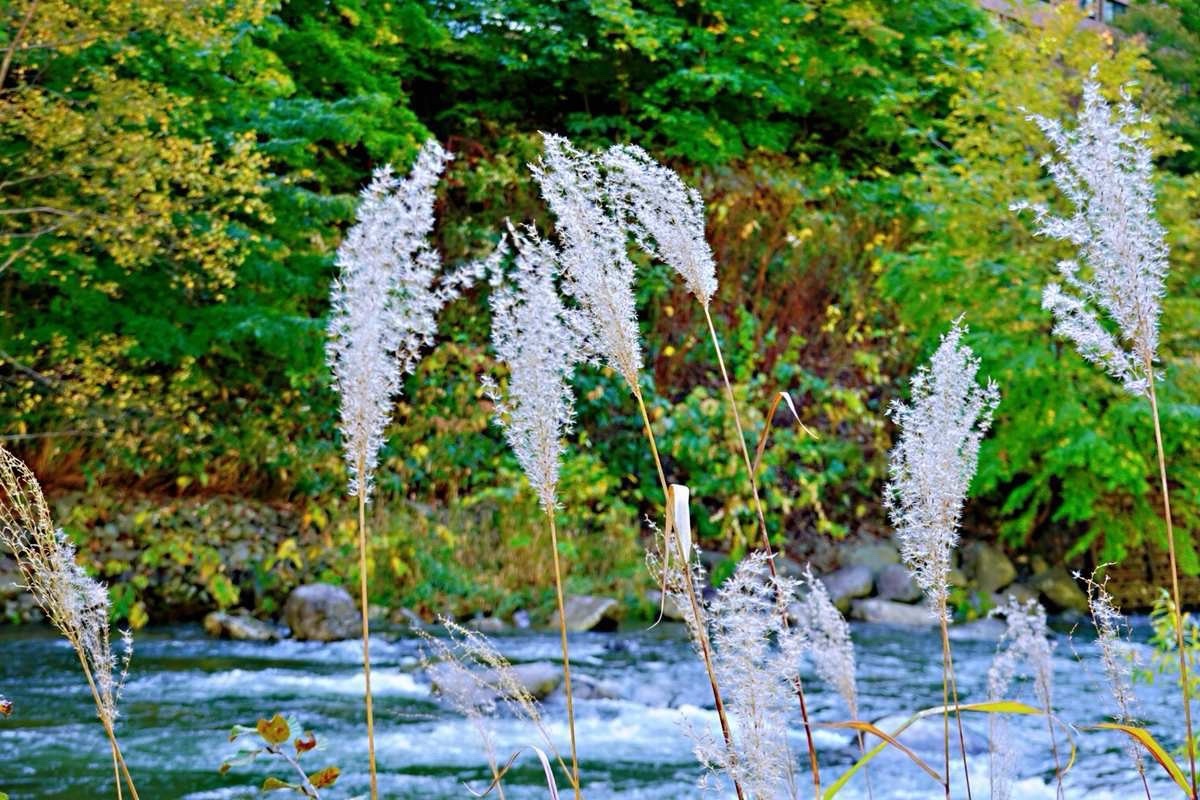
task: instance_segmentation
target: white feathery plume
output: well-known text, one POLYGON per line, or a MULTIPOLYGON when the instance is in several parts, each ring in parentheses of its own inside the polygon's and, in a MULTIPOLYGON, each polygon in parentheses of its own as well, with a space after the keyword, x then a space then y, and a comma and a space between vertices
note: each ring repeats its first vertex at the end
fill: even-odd
POLYGON ((858 703, 855 654, 849 625, 842 614, 833 603, 823 582, 813 575, 810 564, 806 566, 799 584, 804 594, 795 606, 796 628, 803 638, 805 649, 821 679, 836 690, 848 707, 852 718, 858 719, 858 703))
POLYGON ((474 262, 445 275, 440 272, 440 258, 428 240, 434 226, 435 187, 445 166, 452 157, 432 138, 423 145, 407 178, 399 179, 388 165, 376 170, 369 185, 364 189, 356 220, 338 249, 336 260, 339 274, 332 284, 327 357, 341 401, 340 415, 343 444, 350 477, 348 489, 353 497, 363 490, 369 499, 378 457, 395 398, 402 389, 403 375, 413 372, 422 349, 434 343, 437 312, 496 264, 500 250, 484 261, 474 262), (366 469, 359 474, 360 460, 366 469))
POLYGON ((507 396, 503 397, 492 380, 485 377, 485 389, 497 405, 496 419, 503 426, 507 439, 544 509, 551 512, 555 506, 563 436, 570 430, 574 417, 573 397, 569 379, 575 364, 583 357, 586 339, 583 326, 587 322, 579 312, 565 308, 557 290, 558 254, 553 246, 530 229, 509 231, 516 250, 515 271, 510 281, 497 287, 491 294, 493 345, 499 361, 508 367, 510 374, 507 396))
POLYGON ((639 246, 648 254, 668 264, 681 276, 689 290, 707 307, 718 287, 713 256, 705 235, 705 217, 703 200, 695 189, 686 185, 676 172, 658 163, 639 146, 619 145, 608 149, 602 156, 606 190, 617 213, 633 234, 639 246))
MULTIPOLYGON (((743 559, 733 574, 721 587, 709 605, 709 623, 712 629, 713 659, 728 712, 733 723, 736 746, 736 764, 721 763, 725 748, 715 748, 709 756, 711 764, 738 778, 749 796, 759 798, 795 796, 793 759, 787 740, 787 720, 792 708, 792 687, 787 676, 795 667, 784 663, 784 651, 772 645, 782 632, 782 618, 779 612, 780 594, 770 576, 766 554, 757 551, 743 559)), ((795 598, 793 583, 783 596, 785 604, 795 598)))
POLYGON ((553 215, 562 244, 560 255, 565 291, 578 301, 587 316, 599 355, 636 390, 639 374, 643 365, 633 286, 636 268, 628 256, 627 235, 606 198, 598 157, 575 148, 566 138, 543 133, 545 151, 542 161, 530 168, 553 215))
POLYGON ((935 614, 945 616, 948 597, 952 549, 958 544, 958 527, 967 491, 975 473, 980 443, 989 428, 1000 393, 992 380, 981 386, 976 381, 980 361, 961 340, 967 329, 957 320, 941 341, 929 364, 918 369, 912 380, 912 398, 909 404, 894 402, 889 413, 899 429, 899 438, 890 455, 890 480, 885 491, 885 503, 893 523, 903 559, 918 585, 925 593, 935 614))
POLYGON ((129 633, 122 633, 125 654, 118 660, 111 646, 109 619, 110 601, 106 586, 90 577, 76 562, 76 550, 63 532, 53 526, 49 509, 36 477, 22 461, 0 446, 0 544, 12 552, 27 588, 41 609, 77 652, 95 684, 97 711, 110 731, 118 716, 118 702, 132 653, 132 639, 129 633))
POLYGON ((1152 155, 1146 143, 1145 118, 1125 92, 1115 112, 1101 95, 1094 71, 1084 85, 1082 108, 1075 128, 1068 130, 1059 121, 1030 115, 1058 154, 1045 156, 1041 161, 1074 210, 1069 216, 1054 216, 1044 204, 1014 203, 1013 210, 1033 210, 1039 235, 1071 243, 1078 255, 1057 265, 1063 282, 1046 286, 1042 305, 1055 316, 1055 332, 1073 342, 1082 356, 1104 368, 1136 396, 1148 392, 1149 366, 1157 357, 1158 327, 1169 256, 1164 229, 1155 217, 1155 194, 1152 155), (1115 336, 1100 321, 1107 314, 1120 336, 1115 336))
MULTIPOLYGON (((1114 719, 1123 724, 1136 725, 1136 698, 1133 687, 1133 669, 1137 662, 1137 651, 1128 646, 1128 624, 1116 605, 1114 599, 1107 590, 1106 581, 1098 582, 1091 578, 1086 579, 1076 572, 1075 579, 1083 581, 1087 589, 1089 607, 1097 638, 1097 645, 1100 651, 1101 661, 1114 703, 1114 719)), ((1131 742, 1125 742, 1126 749, 1141 774, 1145 770, 1141 749, 1131 742)))
MULTIPOLYGON (((1013 681, 1018 674, 1027 674, 1033 678, 1035 696, 1047 714, 1051 713, 1053 672, 1051 658, 1054 647, 1049 637, 1045 610, 1035 599, 1022 603, 1010 596, 1006 604, 992 611, 992 615, 1004 617, 1007 626, 987 675, 988 699, 992 701, 1006 699, 1013 681)), ((1010 797, 1015 757, 1011 745, 1007 722, 1002 715, 989 715, 989 741, 992 795, 993 800, 1005 800, 1010 797)))

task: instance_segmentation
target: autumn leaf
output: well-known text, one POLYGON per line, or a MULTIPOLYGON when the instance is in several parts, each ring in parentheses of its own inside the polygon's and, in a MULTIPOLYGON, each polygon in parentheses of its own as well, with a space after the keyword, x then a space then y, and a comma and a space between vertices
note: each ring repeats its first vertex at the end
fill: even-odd
POLYGON ((333 785, 340 776, 340 770, 335 766, 329 766, 310 776, 309 781, 315 788, 320 789, 327 788, 333 785))
POLYGON ((290 734, 289 725, 282 715, 277 713, 270 721, 263 719, 258 720, 256 728, 258 732, 269 745, 278 745, 287 741, 290 734))

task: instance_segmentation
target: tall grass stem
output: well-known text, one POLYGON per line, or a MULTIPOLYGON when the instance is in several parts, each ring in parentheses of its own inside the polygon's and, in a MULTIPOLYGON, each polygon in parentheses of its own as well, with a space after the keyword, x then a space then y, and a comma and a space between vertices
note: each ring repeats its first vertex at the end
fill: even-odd
MULTIPOLYGON (((680 537, 676 536, 685 584, 696 625, 697 639, 709 681, 727 753, 732 762, 736 762, 736 752, 727 715, 721 695, 712 656, 705 618, 693 581, 690 555, 685 549, 680 537)), ((666 479, 655 437, 641 390, 634 384, 632 388, 642 418, 644 431, 649 444, 663 493, 667 519, 668 548, 671 537, 672 493, 666 479)), ((734 770, 731 774, 738 800, 745 800, 745 795, 734 770)))
MULTIPOLYGON (((359 572, 359 588, 361 612, 365 702, 371 800, 378 800, 378 790, 374 730, 369 643, 369 613, 367 573, 368 568, 365 505, 366 490, 361 483, 357 493, 358 505, 359 572)), ((358 464, 358 475, 362 476, 366 474, 366 456, 360 454, 358 464)))
POLYGON ((547 510, 551 540, 555 578, 556 597, 558 609, 560 641, 563 660, 564 683, 570 740, 572 767, 571 779, 576 800, 581 800, 581 794, 576 739, 575 723, 565 611, 563 587, 558 547, 558 542, 555 516, 552 510, 547 510))
MULTIPOLYGON (((763 550, 768 555, 767 562, 772 580, 776 577, 773 547, 770 540, 754 468, 748 450, 740 413, 724 361, 722 350, 707 303, 701 303, 734 422, 739 446, 747 472, 759 525, 763 550)), ((818 759, 807 708, 807 704, 801 680, 797 675, 791 682, 799 703, 806 740, 816 800, 821 800, 821 786, 818 759)), ((780 612, 784 629, 789 627, 786 608, 781 607, 780 612)))
POLYGON ((1166 464, 1155 386, 1155 376, 1151 359, 1146 357, 1145 362, 1149 388, 1148 393, 1151 406, 1163 503, 1163 511, 1167 534, 1169 561, 1171 571, 1173 599, 1175 607, 1174 623, 1179 660, 1180 678, 1186 734, 1185 745, 1189 760, 1191 796, 1194 800, 1197 796, 1197 776, 1195 746, 1191 710, 1190 684, 1187 651, 1185 647, 1182 616, 1183 612, 1179 582, 1166 464))
POLYGON ((965 735, 963 726, 948 632, 947 609, 943 606, 939 613, 943 655, 943 704, 945 757, 946 797, 950 797, 949 701, 953 700, 953 707, 956 720, 965 785, 968 800, 972 799, 972 794, 965 742, 965 735))

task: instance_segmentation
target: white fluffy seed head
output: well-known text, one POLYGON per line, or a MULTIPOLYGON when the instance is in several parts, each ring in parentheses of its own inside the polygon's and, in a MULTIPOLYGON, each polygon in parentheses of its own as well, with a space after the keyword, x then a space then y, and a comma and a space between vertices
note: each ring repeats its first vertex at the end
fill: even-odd
POLYGON ((800 584, 803 595, 796 607, 796 627, 802 633, 807 652, 817 673, 825 682, 836 690, 846 704, 852 718, 858 718, 858 704, 855 654, 849 626, 844 617, 834 604, 823 582, 813 575, 810 565, 806 565, 800 584))
POLYGON ((575 415, 570 380, 574 365, 583 357, 586 338, 583 315, 565 308, 556 286, 559 266, 557 249, 530 229, 509 232, 516 250, 515 268, 508 281, 497 287, 491 295, 492 319, 492 342, 499 362, 507 366, 510 375, 507 396, 501 396, 494 383, 488 380, 488 391, 497 405, 497 420, 504 427, 507 440, 546 511, 555 508, 563 436, 570 430, 575 415))
MULTIPOLYGON (((993 610, 992 615, 1005 618, 1006 629, 987 675, 988 700, 1014 699, 1008 696, 1015 676, 1022 674, 1032 677, 1038 704, 1052 714, 1052 659, 1053 645, 1049 637, 1044 608, 1035 600, 1021 602, 1010 596, 1004 605, 993 610)), ((1016 758, 1007 721, 1002 715, 989 715, 989 749, 992 797, 998 800, 1007 800, 1011 795, 1016 758)))
POLYGON ((904 562, 926 595, 935 614, 946 615, 952 549, 957 545, 959 522, 969 485, 976 471, 979 446, 988 429, 999 398, 997 386, 989 380, 982 386, 975 381, 980 365, 970 348, 961 341, 966 329, 958 321, 942 339, 929 364, 920 368, 913 377, 910 403, 895 402, 889 412, 900 433, 890 455, 890 480, 885 491, 885 505, 889 511, 904 562))
POLYGON ((631 231, 639 246, 648 254, 665 262, 680 275, 689 290, 707 307, 718 287, 713 256, 705 236, 704 204, 698 192, 684 183, 676 172, 658 163, 638 146, 620 145, 609 149, 603 156, 606 189, 615 210, 631 231))
POLYGON ((1152 155, 1146 143, 1145 118, 1126 95, 1115 111, 1102 96, 1094 72, 1084 85, 1083 103, 1076 127, 1067 130, 1059 121, 1031 115, 1058 155, 1044 157, 1043 164, 1073 209, 1069 216, 1054 216, 1044 204, 1017 203, 1013 210, 1033 210, 1039 235, 1071 243, 1077 250, 1076 258, 1058 263, 1062 282, 1047 285, 1042 306, 1054 314, 1055 332, 1073 342, 1083 357, 1104 368, 1136 395, 1148 392, 1149 364, 1157 359, 1158 327, 1169 255, 1163 227, 1155 217, 1155 197, 1152 155), (1107 315, 1118 333, 1114 335, 1100 320, 1107 315))
POLYGON ((765 554, 758 552, 744 558, 733 574, 720 588, 709 606, 709 622, 712 633, 713 661, 734 732, 735 752, 733 763, 718 763, 710 757, 710 766, 718 766, 732 778, 736 778, 751 797, 773 798, 790 795, 789 784, 792 773, 792 757, 787 738, 787 719, 792 710, 792 689, 788 678, 795 670, 783 661, 786 650, 772 645, 782 632, 778 586, 771 578, 765 554))
POLYGON ((637 387, 639 374, 643 365, 634 292, 635 267, 628 255, 626 230, 616 217, 606 195, 599 159, 594 155, 578 150, 564 137, 543 134, 545 150, 541 163, 531 165, 531 170, 556 221, 556 228, 562 243, 560 255, 565 291, 575 299, 588 317, 598 352, 611 367, 623 376, 631 387, 637 387))
POLYGON ((369 497, 394 398, 401 392, 403 376, 413 370, 422 349, 434 342, 437 312, 469 282, 478 269, 467 270, 439 282, 440 259, 428 240, 434 226, 435 187, 447 161, 452 157, 432 139, 424 144, 408 177, 401 180, 387 167, 377 170, 363 194, 356 221, 337 251, 336 262, 339 272, 331 288, 331 312, 328 328, 327 357, 341 401, 340 420, 351 496, 363 491, 369 497))
POLYGON ((12 552, 27 588, 45 614, 75 649, 90 671, 96 685, 98 713, 110 726, 118 716, 117 704, 132 651, 132 639, 128 633, 123 634, 125 653, 120 659, 114 654, 111 644, 109 620, 110 600, 106 587, 92 578, 77 564, 75 547, 61 530, 54 528, 48 506, 36 477, 22 461, 0 446, 0 544, 12 552))

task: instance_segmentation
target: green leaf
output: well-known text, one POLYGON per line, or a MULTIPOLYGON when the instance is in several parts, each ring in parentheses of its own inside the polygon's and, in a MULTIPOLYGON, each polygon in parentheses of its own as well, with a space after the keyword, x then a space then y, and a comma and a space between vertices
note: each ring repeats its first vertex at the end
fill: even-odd
POLYGON ((1188 797, 1192 797, 1190 786, 1181 769, 1172 757, 1156 740, 1150 732, 1144 728, 1117 723, 1102 723, 1091 727, 1092 729, 1115 730, 1124 733, 1146 749, 1184 793, 1188 797))

